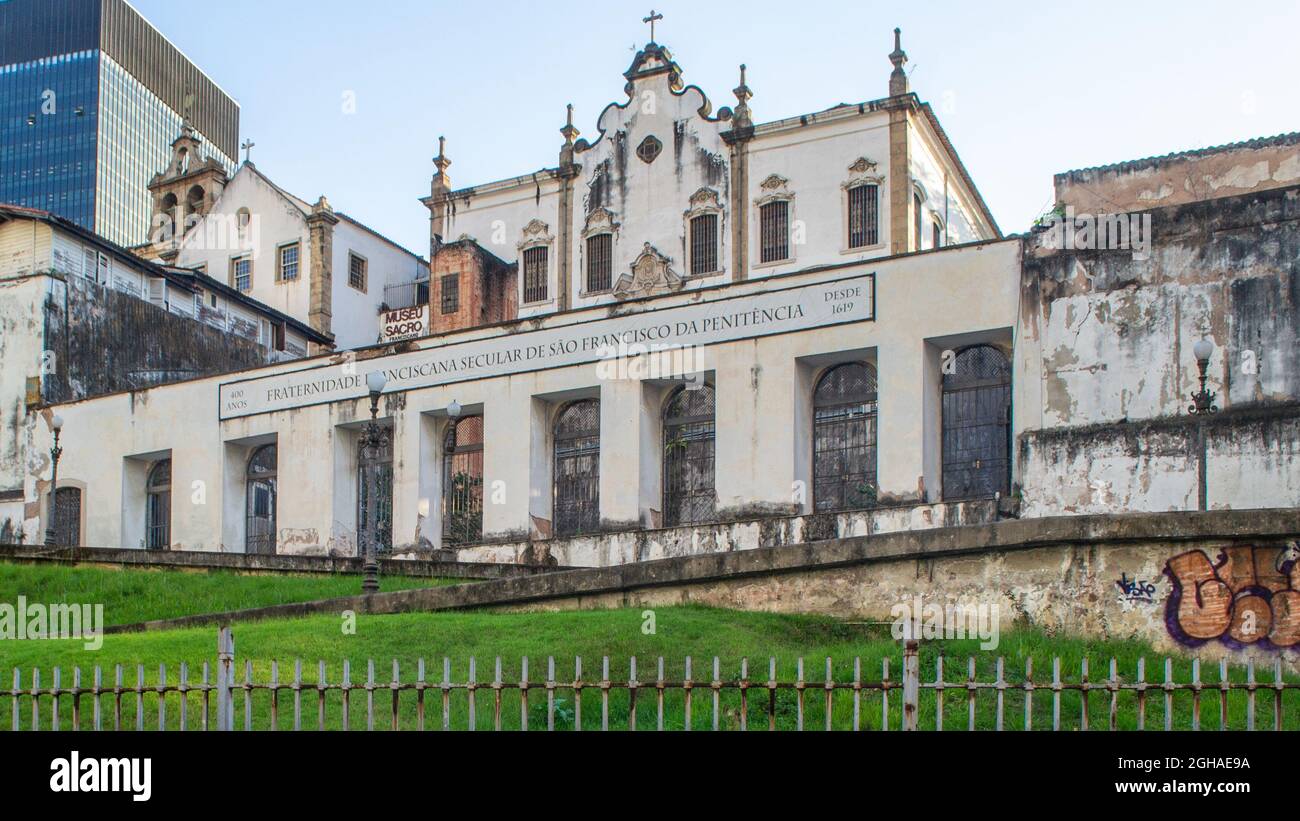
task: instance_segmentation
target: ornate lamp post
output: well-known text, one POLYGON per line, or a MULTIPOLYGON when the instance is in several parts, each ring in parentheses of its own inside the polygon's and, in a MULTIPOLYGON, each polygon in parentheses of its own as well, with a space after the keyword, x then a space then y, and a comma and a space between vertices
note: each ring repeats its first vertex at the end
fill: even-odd
POLYGON ((1199 417, 1196 426, 1196 445, 1198 456, 1198 506, 1201 511, 1208 511, 1208 455, 1204 421, 1203 417, 1217 412, 1218 408, 1215 404, 1216 393, 1206 388, 1209 361, 1214 351, 1214 345, 1209 340, 1203 339, 1195 343, 1193 350, 1199 369, 1199 390, 1191 394, 1193 402, 1188 409, 1190 414, 1199 417))
POLYGON ((366 376, 370 400, 370 419, 363 432, 361 444, 361 458, 366 485, 366 536, 363 548, 363 594, 379 593, 377 553, 378 549, 379 509, 378 504, 379 484, 377 471, 372 468, 384 446, 384 437, 377 422, 378 403, 387 380, 383 372, 375 371, 366 376))
POLYGON ((58 465, 62 452, 59 442, 63 421, 61 416, 55 415, 51 423, 54 441, 50 453, 53 467, 52 472, 52 481, 48 507, 48 517, 45 541, 45 547, 55 547, 57 543, 56 530, 57 489, 58 465))
POLYGON ((1196 415, 1218 412, 1214 403, 1216 396, 1215 392, 1207 390, 1206 386, 1209 361, 1214 351, 1214 344, 1205 338, 1195 343, 1193 351, 1198 363, 1200 389, 1191 395, 1193 403, 1189 408, 1189 413, 1196 415))

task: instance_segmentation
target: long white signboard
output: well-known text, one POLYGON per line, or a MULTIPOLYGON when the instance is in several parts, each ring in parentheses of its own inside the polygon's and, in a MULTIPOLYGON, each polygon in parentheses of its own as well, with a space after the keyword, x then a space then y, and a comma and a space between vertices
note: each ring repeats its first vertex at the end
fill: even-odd
POLYGON ((874 274, 856 277, 698 303, 422 349, 361 362, 325 365, 220 384, 220 418, 224 420, 305 406, 357 399, 367 395, 367 374, 381 369, 387 377, 386 393, 588 363, 631 353, 693 347, 874 319, 874 274))

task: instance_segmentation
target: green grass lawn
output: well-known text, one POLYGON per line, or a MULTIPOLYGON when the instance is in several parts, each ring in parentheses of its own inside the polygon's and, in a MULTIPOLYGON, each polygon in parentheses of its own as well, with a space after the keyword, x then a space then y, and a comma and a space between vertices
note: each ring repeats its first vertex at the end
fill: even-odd
MULTIPOLYGON (((375 727, 388 728, 392 722, 394 660, 403 683, 414 683, 418 660, 425 660, 427 682, 441 683, 444 657, 450 659, 452 682, 464 684, 473 657, 479 684, 492 684, 498 656, 506 689, 481 688, 475 695, 475 725, 492 730, 499 712, 502 728, 520 728, 523 706, 518 688, 523 658, 529 658, 529 682, 544 683, 548 656, 555 657, 557 682, 573 684, 575 657, 583 662, 582 728, 599 729, 602 713, 601 673, 602 657, 609 656, 611 680, 627 682, 633 655, 639 681, 654 684, 658 659, 664 657, 666 680, 682 681, 685 656, 693 657, 693 680, 710 680, 715 655, 723 680, 738 680, 743 658, 756 685, 743 709, 750 729, 768 728, 768 658, 776 658, 778 680, 794 681, 799 658, 804 658, 804 727, 825 727, 825 659, 831 658, 833 680, 851 683, 858 658, 864 682, 879 682, 887 658, 892 682, 899 682, 903 652, 885 628, 824 618, 684 607, 656 608, 655 633, 644 634, 641 609, 517 614, 490 612, 411 614, 358 617, 355 634, 345 634, 342 619, 332 615, 235 625, 237 683, 243 683, 247 661, 256 684, 270 682, 274 661, 279 682, 292 682, 296 663, 301 663, 303 685, 297 705, 304 729, 315 729, 322 708, 327 729, 342 728, 342 693, 317 691, 318 661, 325 660, 325 681, 338 683, 347 658, 353 684, 364 684, 369 664, 374 663, 377 689, 351 692, 348 726, 364 729, 368 700, 373 704, 375 727)), ((24 689, 31 689, 33 669, 41 669, 41 688, 48 688, 56 665, 66 688, 76 666, 87 686, 97 665, 110 688, 120 663, 126 684, 133 685, 141 665, 146 685, 156 686, 162 663, 169 683, 178 683, 180 662, 187 663, 189 684, 200 682, 203 663, 215 664, 216 629, 202 628, 142 634, 109 635, 98 652, 87 652, 79 642, 0 642, 0 728, 11 726, 13 668, 19 668, 24 689)), ((976 641, 923 642, 920 660, 922 683, 933 682, 937 656, 944 654, 946 682, 965 683, 968 658, 975 658, 978 681, 994 681, 997 659, 1004 656, 1007 681, 1022 682, 1026 657, 1034 658, 1034 683, 1050 686, 1053 656, 1060 656, 1063 681, 1078 682, 1081 660, 1089 659, 1091 681, 1104 680, 1113 656, 1122 681, 1134 681, 1138 659, 1146 657, 1147 681, 1163 681, 1164 656, 1141 642, 1050 637, 1028 629, 1004 633, 996 651, 981 651, 976 641)), ((101 700, 104 726, 135 726, 138 707, 146 728, 157 727, 157 694, 115 696, 110 693, 101 700)), ((879 691, 862 691, 858 718, 864 729, 899 726, 902 693, 891 690, 886 708, 879 691)), ((944 694, 944 728, 965 729, 970 705, 961 686, 944 694)), ((632 711, 628 690, 616 687, 608 692, 609 727, 627 729, 632 711)), ((854 691, 836 690, 831 700, 832 725, 840 730, 853 727, 854 691)), ((706 687, 694 690, 691 727, 702 730, 713 726, 713 692, 706 687)), ((724 729, 739 729, 743 703, 737 690, 721 692, 718 724, 724 729)), ((779 690, 774 704, 778 728, 796 727, 799 698, 793 690, 779 690)), ((555 723, 560 730, 575 726, 575 699, 571 686, 555 690, 555 723)), ((272 693, 253 688, 250 711, 254 729, 272 727, 272 693)), ((1051 729, 1054 705, 1051 690, 1038 690, 1031 699, 1034 729, 1051 729)), ((1011 730, 1024 726, 1025 693, 1012 688, 1004 694, 1004 723, 1011 730)), ((656 694, 652 685, 640 691, 635 712, 638 729, 656 728, 656 694)), ((1078 690, 1060 695, 1061 727, 1080 728, 1084 703, 1078 690)), ((416 691, 403 689, 398 696, 398 724, 406 730, 418 727, 416 691)), ((547 692, 536 686, 527 695, 530 729, 546 727, 547 692)), ((453 729, 468 727, 469 693, 455 688, 447 701, 453 729)), ((977 727, 988 729, 996 724, 996 693, 981 690, 975 704, 977 727)), ((1087 698, 1091 728, 1107 727, 1111 695, 1096 691, 1087 698)), ((683 692, 669 689, 663 702, 666 728, 684 726, 683 692)), ((1164 693, 1157 689, 1146 696, 1147 729, 1164 727, 1164 693)), ((1119 727, 1137 728, 1137 694, 1125 691, 1119 695, 1119 727)), ((1245 728, 1247 693, 1233 690, 1228 697, 1229 727, 1245 728)), ((295 692, 285 689, 278 696, 276 724, 281 730, 293 727, 295 692)), ((1190 729, 1192 694, 1180 691, 1173 698, 1174 728, 1190 729)), ((1300 691, 1285 691, 1283 727, 1300 729, 1300 691)), ((442 726, 442 691, 425 693, 425 727, 442 726)), ((936 694, 928 687, 920 693, 920 726, 935 727, 936 694)), ((1218 692, 1202 694, 1202 728, 1218 728, 1218 692)), ((1272 728, 1273 692, 1258 692, 1256 727, 1272 728)), ((186 710, 190 729, 200 726, 204 707, 201 694, 190 693, 186 710)), ((179 728, 179 694, 166 695, 166 727, 179 728)), ((1175 681, 1190 681, 1190 656, 1174 658, 1175 681)), ((60 697, 60 726, 71 727, 71 697, 60 697)), ((30 725, 31 696, 23 695, 18 710, 23 728, 30 725)), ((236 689, 236 724, 243 726, 247 693, 236 689)), ((1212 687, 1218 682, 1217 664, 1204 663, 1201 678, 1212 687)), ((49 728, 51 700, 47 694, 40 701, 41 726, 49 728)), ((81 726, 92 726, 90 697, 82 698, 81 726)), ((1258 680, 1272 683, 1272 669, 1256 671, 1258 680)), ((1231 668, 1231 680, 1245 681, 1245 669, 1231 668)), ((215 717, 215 695, 207 709, 215 717)))
MULTIPOLYGON (((61 603, 104 604, 105 625, 122 625, 160 619, 354 595, 360 593, 361 577, 357 575, 246 575, 220 570, 179 571, 175 570, 116 569, 48 564, 0 563, 0 602, 15 603, 20 594, 30 603, 53 604, 61 603)), ((460 583, 464 580, 392 576, 381 579, 385 591, 460 583)))

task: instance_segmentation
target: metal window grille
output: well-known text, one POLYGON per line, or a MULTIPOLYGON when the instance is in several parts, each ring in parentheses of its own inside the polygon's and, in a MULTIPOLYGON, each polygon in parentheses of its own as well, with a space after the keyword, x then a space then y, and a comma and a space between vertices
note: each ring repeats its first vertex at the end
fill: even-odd
POLYGON ((237 259, 232 262, 232 278, 234 287, 241 292, 245 292, 251 289, 251 260, 247 257, 242 257, 237 259))
POLYGON ((696 389, 679 388, 665 407, 664 428, 664 472, 663 483, 665 524, 670 526, 701 523, 713 520, 716 511, 715 470, 715 444, 716 434, 714 389, 706 384, 696 389))
POLYGON ((592 236, 587 239, 587 257, 586 261, 587 277, 587 292, 599 292, 609 290, 612 286, 612 234, 604 233, 592 236))
POLYGON ((789 259, 789 202, 783 200, 764 204, 760 210, 760 260, 765 263, 789 259))
POLYGON ((482 540, 484 431, 483 416, 473 416, 458 420, 448 426, 444 443, 443 466, 443 491, 442 530, 444 547, 475 544, 482 540))
POLYGON ((964 349, 957 354, 952 373, 944 375, 942 404, 943 496, 946 501, 985 497, 1010 491, 1011 418, 1011 368, 1007 356, 993 346, 981 345, 964 349))
POLYGON ((277 476, 278 454, 277 445, 266 445, 255 451, 249 461, 246 476, 246 553, 272 555, 276 553, 277 476))
POLYGON ((583 400, 568 405, 562 412, 556 422, 554 436, 554 532, 556 536, 570 536, 596 530, 599 524, 600 405, 599 400, 583 400))
POLYGON ((165 459, 156 463, 150 471, 147 482, 147 512, 146 547, 151 550, 164 550, 170 547, 171 475, 171 460, 165 459))
POLYGON ((878 186, 874 184, 865 184, 853 187, 848 191, 849 221, 848 247, 852 248, 869 247, 879 243, 878 186))
POLYGON ((813 455, 814 507, 817 512, 869 508, 877 502, 877 379, 875 369, 868 363, 847 363, 831 368, 821 377, 814 392, 814 451, 813 455))
POLYGON ((547 297, 548 285, 548 247, 537 247, 525 250, 523 254, 523 270, 524 302, 529 303, 545 301, 547 297))
POLYGON ((296 244, 285 246, 280 249, 280 281, 291 281, 298 279, 299 268, 300 246, 296 244))
POLYGON ((56 536, 56 542, 59 546, 80 547, 81 535, 80 529, 81 521, 82 493, 81 489, 73 487, 58 488, 54 496, 54 528, 56 536))
POLYGON ((349 285, 355 289, 365 291, 366 289, 366 280, 367 264, 365 259, 355 255, 349 255, 349 285))
POLYGON ((713 273, 718 270, 718 214, 704 214, 692 218, 690 222, 690 245, 691 249, 690 260, 690 274, 695 275, 713 273))
POLYGON ((376 553, 391 552, 392 542, 392 508, 393 462, 391 428, 385 425, 380 425, 380 445, 376 448, 367 447, 364 430, 361 435, 358 450, 357 497, 357 517, 358 555, 365 555, 365 546, 372 539, 370 515, 373 509, 375 517, 374 534, 376 553))
POLYGON ((460 279, 459 274, 453 274, 442 275, 440 282, 440 306, 442 314, 453 314, 459 310, 459 285, 460 279))

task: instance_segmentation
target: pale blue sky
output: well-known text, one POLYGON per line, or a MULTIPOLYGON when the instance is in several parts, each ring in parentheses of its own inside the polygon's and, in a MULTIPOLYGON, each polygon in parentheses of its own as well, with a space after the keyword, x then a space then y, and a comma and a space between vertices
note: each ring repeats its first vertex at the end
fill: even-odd
MULTIPOLYGON (((902 27, 913 90, 932 105, 1005 233, 1020 231, 1050 205, 1054 172, 1300 129, 1299 1, 1021 3, 927 2, 837 2, 830 0, 715 2, 653 0, 663 15, 655 39, 671 48, 689 83, 701 86, 716 108, 733 104, 739 62, 748 63, 754 118, 760 122, 886 96, 893 26, 902 27)), ((416 200, 427 193, 438 136, 447 135, 453 185, 461 188, 555 165, 566 103, 574 103, 578 129, 594 137, 596 115, 608 102, 624 100, 622 74, 649 33, 642 21, 652 2, 508 2, 223 0, 219 5, 132 0, 138 9, 242 104, 241 136, 254 139, 253 161, 271 178, 303 198, 327 194, 332 204, 424 255, 428 249, 428 213, 416 200), (357 113, 343 113, 343 94, 355 92, 357 113)))

